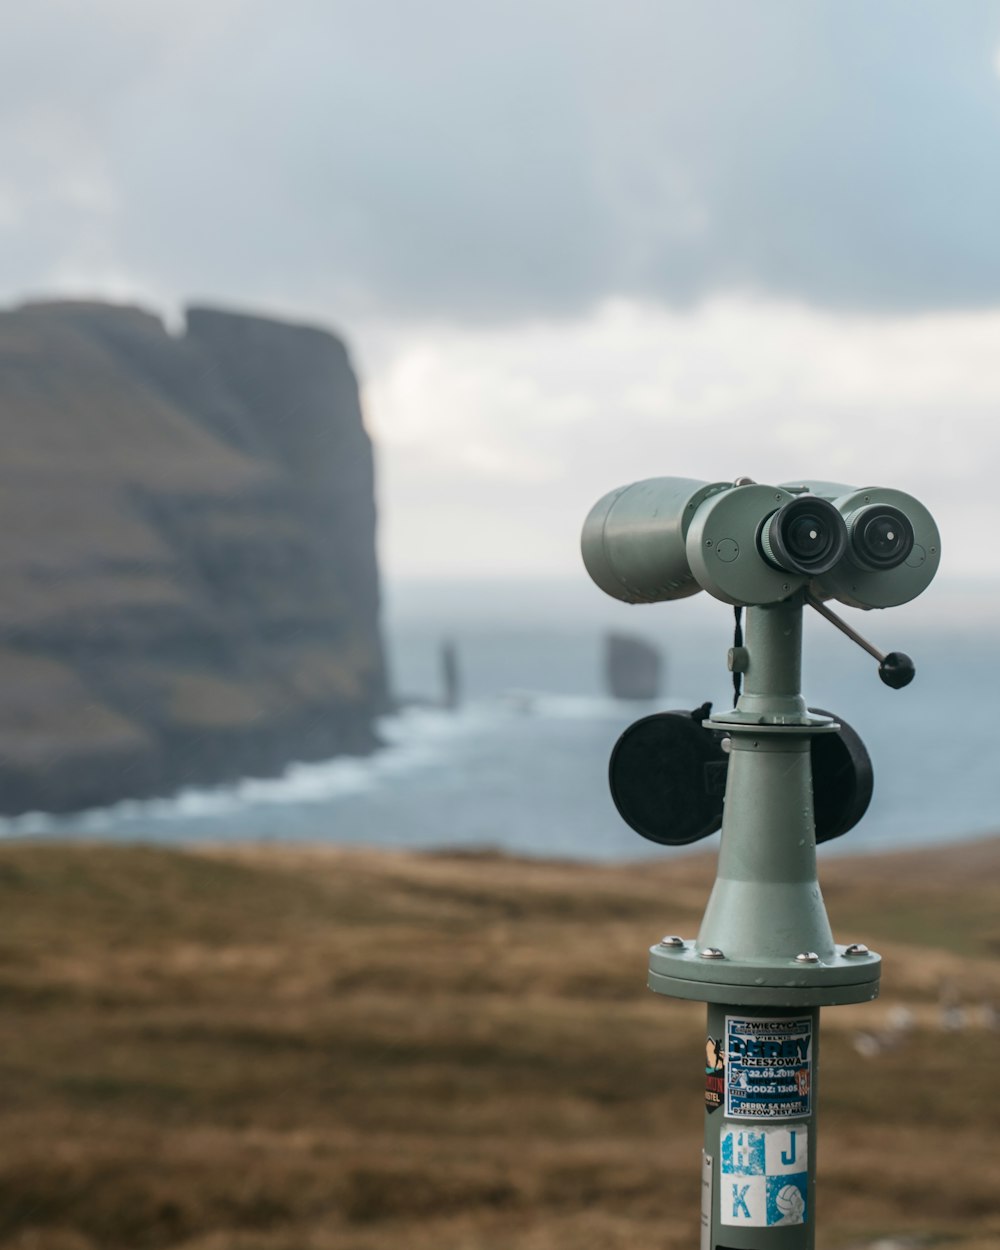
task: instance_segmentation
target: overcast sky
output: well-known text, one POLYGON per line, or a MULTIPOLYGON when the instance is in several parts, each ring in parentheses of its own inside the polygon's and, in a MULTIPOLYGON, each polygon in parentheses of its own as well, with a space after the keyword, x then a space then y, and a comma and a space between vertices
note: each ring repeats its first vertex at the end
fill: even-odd
POLYGON ((37 0, 5 12, 0 50, 0 266, 6 300, 64 292, 140 300, 173 318, 186 300, 211 301, 322 322, 345 334, 362 374, 369 425, 379 442, 383 558, 390 577, 577 573, 576 535, 588 505, 608 488, 642 476, 829 478, 899 486, 921 496, 941 520, 947 570, 1000 578, 1000 543, 984 538, 996 522, 1000 435, 1000 3, 977 0, 621 0, 613 5, 526 0, 357 0, 169 0, 37 0))

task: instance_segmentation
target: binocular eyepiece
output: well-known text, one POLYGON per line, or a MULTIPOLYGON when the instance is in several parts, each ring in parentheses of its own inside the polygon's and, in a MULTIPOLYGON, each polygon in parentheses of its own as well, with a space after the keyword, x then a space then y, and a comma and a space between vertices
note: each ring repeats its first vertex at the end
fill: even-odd
POLYGON ((889 506, 872 505, 859 511, 851 520, 851 539, 857 559, 865 566, 875 569, 891 569, 906 561, 911 553, 915 542, 913 527, 906 515, 900 509, 889 506))
POLYGON ((683 478, 654 478, 613 491, 598 502, 587 517, 582 534, 582 555, 591 578, 607 593, 630 604, 684 598, 703 589, 726 603, 747 606, 777 602, 806 587, 817 598, 833 598, 860 608, 890 607, 909 601, 924 591, 937 571, 941 541, 932 516, 917 499, 897 490, 817 482, 767 486, 748 481, 705 483, 683 478))
POLYGON ((774 567, 806 575, 817 576, 832 569, 850 548, 852 558, 861 567, 875 570, 895 568, 907 560, 913 550, 914 534, 912 523, 900 509, 890 505, 870 504, 845 519, 833 504, 819 497, 796 498, 770 515, 761 527, 759 541, 761 553, 774 567))
POLYGON ((827 572, 841 559, 847 547, 847 532, 845 523, 839 512, 824 499, 807 497, 793 499, 768 516, 761 524, 757 542, 761 553, 774 568, 802 575, 815 576, 827 572))

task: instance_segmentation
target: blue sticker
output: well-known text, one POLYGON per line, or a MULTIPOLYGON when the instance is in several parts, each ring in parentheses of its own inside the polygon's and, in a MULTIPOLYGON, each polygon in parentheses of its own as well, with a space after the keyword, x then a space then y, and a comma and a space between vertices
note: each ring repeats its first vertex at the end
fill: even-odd
POLYGON ((766 1175, 766 1140, 764 1132, 746 1129, 734 1130, 730 1129, 722 1136, 721 1165, 722 1173, 743 1176, 766 1175))
POLYGON ((766 1177, 766 1204, 767 1226, 797 1225, 806 1224, 807 1173, 773 1177, 766 1177))
POLYGON ((812 1018, 764 1020, 727 1015, 725 1049, 725 1116, 729 1118, 776 1120, 810 1116, 811 1108, 812 1018))
POLYGON ((808 1174, 808 1131, 805 1125, 768 1126, 755 1129, 736 1124, 724 1126, 720 1139, 720 1211, 722 1223, 726 1225, 753 1227, 769 1227, 805 1224, 807 1220, 808 1174))

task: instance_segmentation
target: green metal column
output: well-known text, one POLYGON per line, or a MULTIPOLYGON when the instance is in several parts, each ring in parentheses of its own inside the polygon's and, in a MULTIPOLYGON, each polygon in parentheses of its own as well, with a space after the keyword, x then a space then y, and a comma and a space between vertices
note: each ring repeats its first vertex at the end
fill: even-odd
POLYGON ((668 936, 650 950, 649 984, 657 993, 709 1003, 705 1057, 705 1129, 701 1250, 812 1250, 815 1241, 816 1107, 820 1006, 871 1000, 879 993, 880 957, 863 946, 840 947, 835 944, 817 879, 810 753, 811 736, 837 730, 835 721, 809 712, 800 691, 802 597, 797 594, 783 603, 748 609, 747 646, 732 655, 732 666, 745 674, 745 689, 734 709, 714 715, 709 724, 728 733, 730 756, 717 878, 696 941, 668 936))
POLYGON ((816 1141, 816 1073, 818 1066, 819 1008, 747 1010, 736 1005, 709 1005, 706 1050, 706 1101, 702 1183, 702 1250, 813 1250, 815 1239, 816 1141), (747 1107, 767 1107, 767 1113, 737 1118, 747 1107), (736 1083, 729 1082, 726 1068, 735 1069, 736 1083))
POLYGON ((817 879, 810 755, 810 730, 807 726, 770 733, 757 726, 750 732, 732 725, 723 834, 716 879, 698 937, 700 947, 719 947, 729 958, 780 959, 811 951, 824 960, 834 956, 834 942, 817 879))

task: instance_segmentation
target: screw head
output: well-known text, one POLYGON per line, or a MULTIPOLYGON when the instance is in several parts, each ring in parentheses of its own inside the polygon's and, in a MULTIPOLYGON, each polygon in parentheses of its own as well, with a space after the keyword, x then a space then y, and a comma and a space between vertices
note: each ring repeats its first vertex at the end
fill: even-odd
POLYGON ((708 960, 716 960, 725 958, 724 953, 719 948, 706 947, 699 952, 699 957, 708 960))
POLYGON ((804 964, 814 964, 820 962, 819 957, 815 952, 801 952, 795 956, 796 962, 804 964))
POLYGON ((855 957, 866 956, 870 954, 869 948, 864 943, 855 943, 845 947, 844 954, 847 957, 855 957))
POLYGON ((667 935, 662 938, 659 943, 660 946, 670 948, 680 948, 684 946, 684 942, 681 937, 674 935, 667 935))

